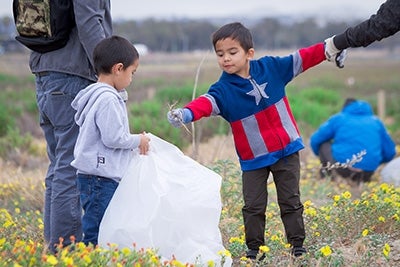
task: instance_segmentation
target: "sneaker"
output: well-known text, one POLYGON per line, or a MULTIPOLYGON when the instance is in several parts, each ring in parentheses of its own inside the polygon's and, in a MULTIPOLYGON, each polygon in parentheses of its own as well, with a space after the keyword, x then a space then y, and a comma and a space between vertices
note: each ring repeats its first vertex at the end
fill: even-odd
POLYGON ((246 258, 250 259, 255 260, 259 252, 258 250, 257 250, 250 249, 246 251, 246 258))
POLYGON ((308 252, 307 251, 304 247, 293 247, 291 252, 291 256, 292 255, 296 257, 299 257, 308 252))
POLYGON ((257 258, 257 257, 259 254, 259 250, 255 250, 249 249, 246 253, 246 258, 253 260, 256 260, 261 262, 262 261, 266 258, 266 257, 265 253, 264 253, 257 258))

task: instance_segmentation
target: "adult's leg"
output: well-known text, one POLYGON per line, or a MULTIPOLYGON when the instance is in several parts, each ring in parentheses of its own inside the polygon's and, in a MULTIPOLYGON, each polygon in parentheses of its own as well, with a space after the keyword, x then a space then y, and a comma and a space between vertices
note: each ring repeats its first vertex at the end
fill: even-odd
POLYGON ((37 76, 36 80, 37 94, 37 99, 40 117, 40 124, 44 132, 47 144, 48 155, 50 162, 47 174, 45 179, 46 193, 45 192, 44 228, 45 238, 51 251, 55 252, 55 245, 59 243, 61 238, 63 246, 71 243, 71 237, 74 236, 76 241, 81 241, 82 237, 81 218, 81 208, 76 178, 76 171, 70 164, 73 159, 73 151, 79 129, 74 120, 75 111, 71 108, 71 103, 77 93, 92 82, 76 76, 53 72, 49 72, 46 76, 37 76))
POLYGON ((249 249, 258 251, 259 247, 265 244, 265 222, 266 218, 265 214, 268 200, 267 181, 269 174, 268 168, 263 168, 251 171, 244 171, 242 175, 244 205, 242 209, 245 231, 246 244, 249 249))
POLYGON ((323 178, 331 177, 333 172, 329 168, 330 165, 335 163, 336 162, 333 158, 331 148, 331 143, 329 142, 325 142, 320 145, 320 146, 318 154, 320 159, 321 164, 320 173, 320 177, 323 178))

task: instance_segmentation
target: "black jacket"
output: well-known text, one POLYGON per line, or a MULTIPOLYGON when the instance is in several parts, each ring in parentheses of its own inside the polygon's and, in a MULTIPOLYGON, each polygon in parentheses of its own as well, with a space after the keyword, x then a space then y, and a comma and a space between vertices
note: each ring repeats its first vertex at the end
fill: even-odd
POLYGON ((374 42, 392 35, 399 31, 400 31, 400 0, 388 0, 382 4, 376 14, 373 15, 368 19, 353 27, 350 27, 344 32, 335 36, 333 41, 337 49, 342 50, 351 47, 365 47, 374 42))

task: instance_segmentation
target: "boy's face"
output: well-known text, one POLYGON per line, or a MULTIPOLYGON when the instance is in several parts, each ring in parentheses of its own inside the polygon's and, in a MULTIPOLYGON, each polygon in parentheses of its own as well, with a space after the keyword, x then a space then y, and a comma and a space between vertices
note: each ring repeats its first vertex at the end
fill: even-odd
POLYGON ((114 86, 117 90, 121 90, 129 86, 132 81, 132 78, 137 69, 139 64, 139 59, 135 60, 133 64, 124 69, 122 65, 117 70, 114 82, 114 86))
POLYGON ((254 53, 254 49, 252 48, 246 51, 242 48, 239 42, 231 38, 228 38, 217 41, 215 45, 215 52, 217 56, 217 60, 219 65, 222 70, 230 74, 236 74, 246 79, 249 75, 249 60, 253 59, 254 53))

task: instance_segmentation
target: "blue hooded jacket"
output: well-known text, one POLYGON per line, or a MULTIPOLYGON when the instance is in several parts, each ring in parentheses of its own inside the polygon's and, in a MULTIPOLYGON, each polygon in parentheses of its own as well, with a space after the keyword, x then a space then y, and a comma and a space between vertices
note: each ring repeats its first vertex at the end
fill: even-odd
POLYGON ((314 153, 318 155, 320 145, 325 142, 332 141, 332 154, 334 159, 340 163, 344 163, 355 155, 362 151, 366 152, 361 161, 352 166, 367 171, 375 171, 381 163, 390 161, 395 155, 395 144, 380 119, 374 115, 370 104, 361 100, 357 100, 344 107, 342 111, 332 116, 324 123, 320 127, 310 138, 311 147, 314 153))

